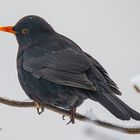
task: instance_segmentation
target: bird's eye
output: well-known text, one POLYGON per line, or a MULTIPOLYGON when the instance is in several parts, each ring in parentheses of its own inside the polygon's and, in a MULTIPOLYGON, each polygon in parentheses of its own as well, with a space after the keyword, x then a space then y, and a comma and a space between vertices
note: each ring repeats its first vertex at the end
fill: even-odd
POLYGON ((21 32, 24 36, 25 35, 29 33, 29 30, 26 28, 25 28, 21 30, 21 32))

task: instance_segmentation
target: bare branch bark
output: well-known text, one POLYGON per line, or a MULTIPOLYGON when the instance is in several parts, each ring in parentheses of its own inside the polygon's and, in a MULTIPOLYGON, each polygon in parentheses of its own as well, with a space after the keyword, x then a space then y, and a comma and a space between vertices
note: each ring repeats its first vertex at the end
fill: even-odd
MULTIPOLYGON (((140 127, 138 128, 135 127, 131 128, 126 127, 122 126, 121 126, 107 122, 99 120, 93 120, 89 118, 86 116, 76 113, 75 115, 75 119, 80 120, 78 121, 83 121, 91 123, 102 127, 111 129, 126 133, 131 134, 140 134, 140 127)), ((0 97, 0 103, 11 106, 16 107, 36 107, 36 104, 33 102, 27 102, 19 101, 11 100, 0 97)), ((55 112, 62 115, 70 116, 70 115, 69 111, 64 110, 53 106, 51 105, 47 105, 46 103, 45 108, 47 109, 55 112)))

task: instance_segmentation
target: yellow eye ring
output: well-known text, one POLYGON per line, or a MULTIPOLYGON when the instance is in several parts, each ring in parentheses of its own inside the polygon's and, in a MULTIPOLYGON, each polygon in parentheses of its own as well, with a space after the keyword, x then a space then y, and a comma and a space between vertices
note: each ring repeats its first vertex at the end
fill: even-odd
POLYGON ((29 30, 26 28, 25 28, 21 30, 21 32, 24 36, 25 35, 29 33, 29 30))

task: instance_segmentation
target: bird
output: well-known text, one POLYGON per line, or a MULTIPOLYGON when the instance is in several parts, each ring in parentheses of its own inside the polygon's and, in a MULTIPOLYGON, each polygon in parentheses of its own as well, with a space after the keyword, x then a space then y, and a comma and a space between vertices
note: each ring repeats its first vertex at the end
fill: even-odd
POLYGON ((135 120, 140 120, 140 114, 125 103, 117 96, 122 94, 119 89, 116 83, 110 78, 108 73, 100 63, 89 54, 82 50, 75 42, 68 38, 56 32, 53 28, 47 21, 40 17, 35 15, 29 15, 22 18, 13 26, 6 26, 0 27, 0 31, 3 31, 11 33, 15 35, 18 43, 19 44, 17 56, 17 68, 18 78, 21 86, 29 98, 35 102, 38 113, 41 114, 44 110, 44 105, 47 104, 70 111, 70 121, 67 123, 75 123, 74 117, 76 112, 76 108, 80 106, 85 100, 90 99, 94 101, 99 103, 120 120, 130 120, 131 118, 135 120))

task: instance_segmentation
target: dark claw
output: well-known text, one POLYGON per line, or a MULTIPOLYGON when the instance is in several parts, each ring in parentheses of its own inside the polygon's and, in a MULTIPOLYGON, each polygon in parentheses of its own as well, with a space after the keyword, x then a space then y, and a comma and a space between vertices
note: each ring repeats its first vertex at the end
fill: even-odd
POLYGON ((69 119, 71 120, 65 125, 71 124, 70 123, 74 124, 75 123, 75 119, 73 118, 69 119))
POLYGON ((65 115, 64 116, 63 114, 62 119, 65 120, 65 115))
POLYGON ((43 112, 44 110, 44 107, 37 107, 37 111, 40 116, 43 112))

